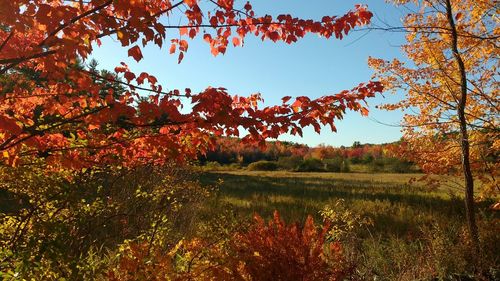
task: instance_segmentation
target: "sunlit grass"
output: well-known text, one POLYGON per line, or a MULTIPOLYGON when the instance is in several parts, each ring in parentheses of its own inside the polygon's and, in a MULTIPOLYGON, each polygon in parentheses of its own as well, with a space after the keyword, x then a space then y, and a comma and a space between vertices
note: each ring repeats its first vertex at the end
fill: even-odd
POLYGON ((420 228, 434 222, 461 221, 463 217, 463 205, 460 197, 450 196, 449 192, 445 187, 431 190, 421 183, 409 183, 411 178, 419 178, 423 174, 380 174, 358 173, 303 173, 280 171, 267 172, 263 171, 229 171, 223 172, 204 173, 202 177, 202 183, 215 183, 218 179, 222 180, 216 199, 207 203, 214 208, 219 208, 223 203, 231 205, 243 218, 249 218, 254 212, 269 218, 274 210, 278 210, 286 221, 303 221, 310 214, 320 220, 319 211, 325 207, 334 205, 336 201, 340 199, 345 200, 348 207, 355 212, 371 218, 374 222, 373 233, 384 234, 405 235, 418 232, 420 228))

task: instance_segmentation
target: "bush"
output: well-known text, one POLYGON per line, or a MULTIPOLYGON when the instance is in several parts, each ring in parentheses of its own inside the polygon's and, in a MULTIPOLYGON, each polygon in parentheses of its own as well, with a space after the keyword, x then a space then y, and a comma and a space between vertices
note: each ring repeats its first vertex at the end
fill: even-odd
POLYGON ((206 162, 204 166, 203 167, 204 170, 212 171, 216 171, 221 169, 221 164, 219 162, 213 161, 209 161, 211 162, 206 162))
POLYGON ((297 170, 297 171, 302 172, 323 172, 325 171, 323 162, 319 159, 315 158, 307 158, 309 159, 305 159, 299 166, 297 170))
POLYGON ((403 160, 395 158, 380 158, 372 161, 369 165, 370 171, 375 172, 380 172, 401 173, 410 173, 415 171, 413 167, 413 163, 403 160))
POLYGON ((257 161, 259 162, 255 162, 248 165, 247 169, 251 171, 274 171, 278 169, 278 165, 277 162, 271 161, 257 161))
POLYGON ((381 172, 385 171, 386 164, 384 160, 385 159, 376 159, 369 163, 369 167, 371 172, 381 172))
POLYGON ((232 272, 236 272, 242 277, 248 276, 252 280, 344 280, 352 275, 355 268, 344 260, 341 244, 337 242, 331 243, 327 242, 326 235, 330 226, 326 222, 322 228, 317 228, 311 216, 307 218, 304 226, 300 228, 297 224, 285 225, 276 210, 273 218, 268 224, 256 214, 254 226, 247 232, 236 235, 230 246, 234 255, 229 267, 232 272))
POLYGON ((391 172, 398 173, 409 173, 414 172, 413 167, 413 163, 399 159, 395 158, 390 158, 388 159, 390 170, 391 172))
POLYGON ((81 172, 49 172, 40 167, 0 168, 0 187, 16 200, 9 201, 11 205, 6 211, 0 203, 0 279, 57 280, 64 277, 70 280, 92 280, 105 262, 106 253, 114 251, 127 240, 141 239, 148 242, 148 247, 154 245, 166 245, 174 243, 192 231, 194 218, 201 203, 208 195, 208 189, 191 180, 192 172, 172 164, 164 167, 145 166, 132 169, 113 168, 81 172))
POLYGON ((331 159, 326 159, 323 161, 325 166, 325 170, 329 172, 350 172, 350 167, 347 159, 344 159, 340 157, 335 158, 331 159))
POLYGON ((301 163, 302 163, 303 159, 301 156, 291 156, 287 157, 280 157, 278 160, 278 164, 279 168, 286 170, 291 171, 297 170, 301 163))

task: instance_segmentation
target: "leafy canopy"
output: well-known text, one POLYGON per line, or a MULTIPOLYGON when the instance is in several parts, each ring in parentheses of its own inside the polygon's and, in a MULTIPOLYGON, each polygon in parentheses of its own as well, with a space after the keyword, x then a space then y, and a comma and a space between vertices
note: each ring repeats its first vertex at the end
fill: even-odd
POLYGON ((300 19, 289 15, 257 16, 250 3, 236 4, 233 0, 202 1, 194 0, 175 1, 161 0, 146 1, 113 0, 57 1, 0 0, 0 142, 1 160, 10 165, 18 165, 33 157, 44 157, 53 167, 79 168, 112 163, 127 165, 162 162, 166 159, 185 160, 212 147, 212 136, 238 136, 241 128, 248 132, 245 141, 263 143, 266 138, 275 138, 284 133, 302 134, 302 127, 313 126, 318 133, 323 125, 328 125, 335 131, 334 119, 340 119, 347 109, 368 113, 362 102, 383 89, 379 82, 368 82, 337 94, 324 96, 313 100, 304 96, 294 99, 285 96, 281 105, 258 107, 262 100, 259 94, 243 97, 231 95, 223 88, 209 87, 196 94, 189 89, 165 91, 154 75, 145 72, 136 73, 123 62, 114 71, 123 76, 123 80, 110 73, 104 74, 83 66, 95 46, 100 46, 104 37, 115 37, 136 61, 143 60, 142 48, 149 44, 168 48, 170 54, 176 54, 180 64, 189 47, 188 40, 202 36, 215 56, 225 53, 229 45, 242 46, 246 37, 251 35, 275 42, 280 41, 291 44, 308 34, 314 34, 327 38, 334 37, 340 39, 358 26, 369 24, 372 14, 363 6, 357 5, 343 16, 326 16, 319 20, 300 19), (177 25, 166 24, 168 17, 175 17, 177 25), (192 110, 186 113, 181 110, 184 105, 191 105, 192 110))
POLYGON ((460 174, 462 152, 460 128, 461 122, 456 110, 463 106, 470 148, 470 160, 472 170, 483 183, 486 190, 498 192, 499 188, 497 180, 499 168, 498 154, 500 146, 499 129, 499 96, 498 70, 500 53, 498 44, 499 34, 498 8, 497 1, 490 0, 474 1, 470 0, 450 1, 450 12, 446 11, 446 0, 421 1, 392 1, 397 4, 412 2, 419 9, 403 18, 403 29, 406 33, 407 43, 401 47, 412 63, 406 63, 396 59, 389 61, 371 58, 369 62, 386 90, 395 92, 403 90, 406 96, 399 103, 385 105, 384 108, 390 110, 404 110, 406 114, 402 122, 405 144, 398 148, 403 155, 415 162, 428 173, 445 174, 460 174), (467 88, 465 93, 466 103, 461 98, 461 73, 453 51, 453 31, 449 23, 448 13, 455 24, 457 43, 457 52, 463 61, 467 88))

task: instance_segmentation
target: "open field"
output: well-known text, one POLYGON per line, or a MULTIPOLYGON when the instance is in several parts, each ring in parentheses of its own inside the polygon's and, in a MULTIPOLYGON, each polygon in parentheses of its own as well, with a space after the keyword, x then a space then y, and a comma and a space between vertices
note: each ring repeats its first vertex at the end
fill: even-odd
MULTIPOLYGON (((439 276, 444 277, 454 272, 461 274, 470 270, 463 268, 471 263, 464 237, 467 233, 464 217, 464 204, 461 198, 452 194, 445 188, 429 191, 425 186, 407 183, 411 178, 421 176, 416 174, 317 173, 270 172, 229 171, 203 174, 202 183, 214 183, 222 179, 217 197, 208 204, 211 213, 220 213, 224 208, 235 210, 238 222, 247 219, 255 212, 266 218, 270 218, 274 210, 278 210, 284 219, 289 222, 303 222, 308 215, 314 216, 317 222, 321 220, 320 211, 327 206, 336 212, 339 218, 348 213, 351 218, 343 218, 341 228, 349 224, 356 225, 343 242, 356 261, 363 276, 383 276, 382 280, 428 280, 427 276, 439 276), (358 225, 359 218, 367 218, 372 224, 358 225), (336 205, 339 199, 345 200, 342 208, 336 205)), ((479 223, 482 239, 488 246, 484 259, 495 265, 498 260, 499 244, 498 227, 498 214, 488 209, 490 202, 479 203, 479 223)), ((450 275, 448 280, 470 280, 468 279, 455 279, 450 275)), ((492 267, 492 273, 499 274, 496 268, 492 267)))
POLYGON ((426 187, 420 184, 409 184, 410 179, 420 177, 422 174, 378 174, 356 173, 302 173, 279 171, 274 172, 228 171, 229 172, 205 173, 201 182, 208 183, 215 183, 219 179, 223 180, 215 204, 227 203, 233 206, 242 214, 251 214, 255 212, 268 217, 276 208, 287 221, 303 221, 308 214, 318 217, 318 212, 326 206, 333 206, 338 199, 345 200, 346 206, 356 212, 372 217, 380 231, 387 231, 386 227, 390 226, 390 231, 402 234, 410 230, 415 230, 424 223, 437 220, 459 219, 463 214, 463 208, 461 199, 452 195, 447 187, 431 191, 426 187))

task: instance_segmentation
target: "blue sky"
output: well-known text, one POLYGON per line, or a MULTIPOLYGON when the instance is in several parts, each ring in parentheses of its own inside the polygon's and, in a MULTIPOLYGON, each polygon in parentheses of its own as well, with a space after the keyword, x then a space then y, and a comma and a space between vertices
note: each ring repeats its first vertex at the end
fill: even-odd
MULTIPOLYGON (((260 92, 263 96, 267 105, 281 103, 281 97, 306 95, 313 98, 351 88, 370 79, 372 72, 366 64, 369 56, 387 59, 402 57, 399 47, 404 41, 403 34, 374 31, 369 32, 359 31, 350 34, 342 40, 321 38, 311 35, 292 45, 282 43, 262 42, 258 37, 246 37, 244 47, 228 48, 227 54, 213 57, 207 44, 200 39, 190 41, 189 49, 181 65, 177 64, 177 56, 168 54, 168 48, 162 49, 152 45, 143 49, 144 59, 138 63, 127 57, 127 50, 112 38, 104 40, 101 48, 95 48, 92 57, 98 60, 101 68, 112 69, 123 61, 135 72, 145 71, 156 76, 164 88, 175 89, 191 88, 195 92, 210 86, 227 88, 231 94, 245 95, 260 92)), ((303 138, 285 135, 279 139, 314 145, 323 144, 338 146, 343 145, 349 146, 355 141, 366 143, 381 143, 395 141, 401 137, 400 128, 380 124, 376 121, 392 124, 397 124, 403 115, 399 112, 388 112, 375 109, 375 105, 396 101, 402 97, 384 94, 385 98, 381 96, 369 100, 370 115, 368 119, 355 112, 346 114, 344 119, 337 122, 338 133, 332 133, 327 127, 319 135, 310 128, 305 130, 303 138)), ((394 25, 400 25, 399 19, 408 11, 387 4, 382 0, 375 1, 319 0, 268 0, 255 0, 251 2, 258 15, 268 14, 275 15, 284 13, 303 18, 321 19, 324 15, 341 15, 359 3, 368 4, 369 9, 375 13, 374 24, 390 23, 394 25)), ((172 31, 169 38, 178 38, 178 31, 172 31)))

